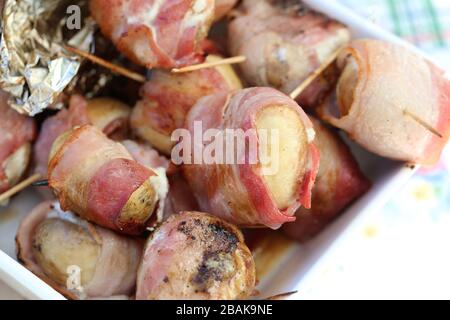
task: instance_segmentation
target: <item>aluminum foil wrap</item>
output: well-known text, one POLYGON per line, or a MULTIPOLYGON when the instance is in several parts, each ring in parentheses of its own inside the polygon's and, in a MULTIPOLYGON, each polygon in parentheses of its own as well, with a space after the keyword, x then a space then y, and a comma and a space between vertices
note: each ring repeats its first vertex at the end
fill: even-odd
POLYGON ((11 94, 10 105, 18 111, 33 116, 50 106, 58 108, 57 98, 76 76, 81 64, 81 59, 65 50, 63 45, 68 44, 85 51, 90 51, 94 35, 94 22, 88 18, 88 1, 64 0, 5 0, 4 5, 1 26, 0 53, 1 57, 0 70, 0 88, 11 94), (73 13, 77 14, 79 8, 81 13, 79 28, 69 27, 68 20, 73 21, 73 13))

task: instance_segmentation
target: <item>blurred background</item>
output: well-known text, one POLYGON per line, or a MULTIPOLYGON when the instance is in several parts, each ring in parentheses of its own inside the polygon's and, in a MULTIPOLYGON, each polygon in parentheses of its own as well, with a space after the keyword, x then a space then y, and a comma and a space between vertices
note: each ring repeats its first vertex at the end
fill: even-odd
MULTIPOLYGON (((402 191, 395 195, 393 200, 381 211, 357 220, 343 243, 321 269, 321 275, 299 296, 308 298, 450 298, 450 149, 448 146, 440 162, 435 168, 421 169, 402 191)), ((411 42, 432 56, 434 60, 450 74, 450 0, 335 0, 347 6, 369 20, 411 42)))
MULTIPOLYGON (((381 211, 359 218, 352 226, 342 244, 322 266, 318 277, 299 293, 300 298, 432 298, 450 298, 450 148, 447 148, 440 163, 435 168, 421 169, 402 191, 395 195, 393 200, 381 211)), ((340 2, 371 21, 411 42, 431 55, 439 65, 445 68, 450 75, 450 0, 329 0, 340 2)), ((0 299, 20 297, 0 283, 0 299)))

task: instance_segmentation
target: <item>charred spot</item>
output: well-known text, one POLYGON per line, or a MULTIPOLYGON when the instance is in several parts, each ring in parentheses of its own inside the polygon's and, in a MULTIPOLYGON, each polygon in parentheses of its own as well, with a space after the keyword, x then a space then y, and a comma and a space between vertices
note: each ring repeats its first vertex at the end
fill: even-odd
POLYGON ((229 231, 225 226, 220 223, 216 222, 217 223, 212 223, 208 225, 208 227, 214 238, 214 245, 222 248, 221 250, 226 252, 230 252, 235 250, 238 242, 238 239, 234 233, 229 231))
POLYGON ((181 221, 177 227, 177 231, 183 233, 190 239, 194 241, 201 241, 209 251, 219 251, 230 252, 235 249, 239 240, 233 231, 229 230, 226 225, 214 219, 212 221, 208 219, 204 220, 198 218, 188 221, 181 221))
POLYGON ((192 226, 189 226, 186 221, 181 221, 183 222, 180 222, 177 228, 177 232, 178 231, 184 234, 189 237, 192 235, 192 226))
POLYGON ((226 280, 234 271, 234 262, 232 254, 236 250, 239 240, 234 233, 227 229, 227 227, 219 222, 203 224, 203 233, 201 237, 206 246, 201 262, 198 267, 196 272, 191 281, 196 287, 199 292, 207 292, 213 283, 214 282, 220 282, 226 280))
POLYGON ((169 281, 169 279, 166 275, 163 280, 165 282, 163 283, 168 283, 169 281))
POLYGON ((191 281, 196 287, 196 292, 207 292, 212 285, 214 281, 220 282, 226 279, 233 272, 234 266, 232 259, 229 253, 217 251, 215 252, 207 252, 204 254, 203 259, 197 270, 197 272, 194 276, 191 281))

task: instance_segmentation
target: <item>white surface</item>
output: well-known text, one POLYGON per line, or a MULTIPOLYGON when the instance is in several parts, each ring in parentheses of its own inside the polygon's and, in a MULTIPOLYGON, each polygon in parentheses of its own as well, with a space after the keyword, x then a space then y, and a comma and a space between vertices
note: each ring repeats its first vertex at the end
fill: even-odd
MULTIPOLYGON (((343 245, 348 234, 363 218, 380 209, 386 202, 413 174, 413 170, 407 168, 400 164, 373 156, 358 149, 358 157, 364 170, 371 178, 374 183, 372 190, 352 207, 339 219, 318 237, 306 245, 293 248, 285 259, 273 273, 270 277, 262 282, 261 287, 264 296, 290 291, 295 288, 299 290, 297 297, 308 297, 308 292, 315 288, 315 284, 322 279, 323 271, 326 261, 335 255, 339 247, 343 245)), ((27 298, 60 298, 62 297, 13 260, 0 254, 0 278, 6 280, 9 285, 27 298)), ((29 192, 14 199, 12 206, 6 213, 0 211, 0 248, 14 257, 14 237, 20 217, 27 213, 39 200, 29 192), (4 214, 10 214, 10 219, 1 219, 4 214)), ((355 36, 359 36, 386 39, 392 41, 400 40, 376 27, 368 25, 365 20, 356 16, 333 1, 310 0, 306 1, 319 10, 349 25, 353 30, 355 36)))
POLYGON ((0 278, 20 295, 29 299, 33 299, 60 300, 65 298, 48 286, 32 273, 18 263, 4 252, 0 251, 0 278))
POLYGON ((6 285, 4 282, 0 281, 0 300, 23 300, 23 297, 18 293, 6 285))
MULTIPOLYGON (((309 299, 433 299, 450 299, 450 256, 448 252, 450 241, 450 146, 448 146, 439 165, 433 169, 415 175, 401 191, 395 193, 395 197, 383 208, 361 216, 343 236, 338 247, 317 267, 314 276, 309 276, 298 297, 309 299)), ((383 26, 389 28, 389 19, 382 15, 377 20, 376 11, 386 12, 387 1, 368 0, 366 1, 346 0, 344 2, 354 4, 350 8, 383 26), (371 8, 366 7, 368 2, 373 4, 371 8)), ((446 75, 450 75, 450 44, 447 37, 447 48, 432 46, 427 42, 424 48, 437 64, 448 71, 446 75)), ((445 27, 444 21, 449 21, 444 15, 450 12, 443 10, 441 24, 445 27)), ((444 1, 433 1, 438 7, 444 1)), ((425 1, 410 1, 417 4, 425 1)), ((416 11, 417 17, 422 14, 416 11)), ((450 5, 446 3, 447 10, 450 5)))

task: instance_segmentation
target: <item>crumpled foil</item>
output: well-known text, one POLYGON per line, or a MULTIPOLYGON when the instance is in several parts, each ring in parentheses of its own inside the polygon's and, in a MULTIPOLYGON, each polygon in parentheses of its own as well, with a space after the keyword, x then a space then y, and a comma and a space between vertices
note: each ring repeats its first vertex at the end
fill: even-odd
MULTIPOLYGON (((67 13, 67 8, 72 5, 77 5, 85 14, 88 7, 87 1, 61 0, 4 0, 3 17, 1 24, 0 55, 0 88, 11 94, 10 105, 19 112, 33 116, 48 107, 58 107, 57 98, 76 76, 82 61, 79 57, 65 50, 62 45, 67 44, 89 52, 94 38, 95 23, 89 18, 84 18, 80 30, 70 31, 65 24, 72 13, 67 13)), ((87 17, 88 13, 81 16, 87 17)))

